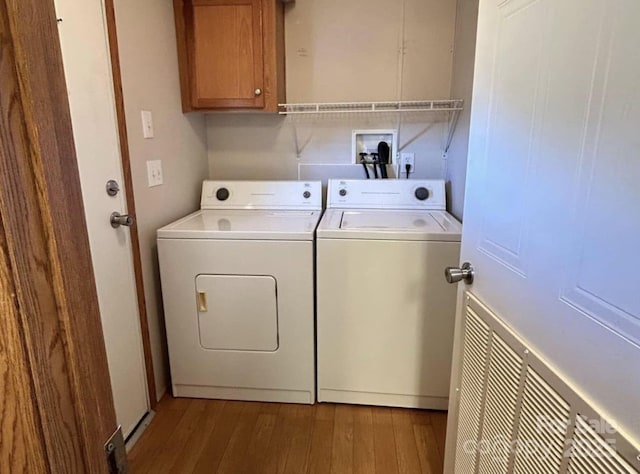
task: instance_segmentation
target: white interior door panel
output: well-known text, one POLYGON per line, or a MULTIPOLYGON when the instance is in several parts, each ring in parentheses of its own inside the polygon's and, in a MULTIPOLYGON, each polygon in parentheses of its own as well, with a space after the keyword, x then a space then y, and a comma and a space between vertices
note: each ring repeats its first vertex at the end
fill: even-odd
POLYGON ((640 397, 640 293, 635 275, 624 270, 640 267, 637 244, 640 233, 640 76, 640 3, 633 0, 505 0, 480 0, 480 6, 461 262, 470 261, 476 269, 476 280, 466 289, 490 308, 618 427, 640 443, 640 411, 636 408, 640 397))
POLYGON ((110 226, 110 216, 113 211, 126 212, 113 86, 103 6, 101 0, 56 0, 56 6, 64 68, 69 96, 69 101, 91 251, 117 418, 126 438, 148 410, 149 404, 147 392, 144 361, 129 229, 125 227, 115 229, 110 226), (106 194, 106 182, 113 179, 120 184, 121 191, 113 197, 106 194))

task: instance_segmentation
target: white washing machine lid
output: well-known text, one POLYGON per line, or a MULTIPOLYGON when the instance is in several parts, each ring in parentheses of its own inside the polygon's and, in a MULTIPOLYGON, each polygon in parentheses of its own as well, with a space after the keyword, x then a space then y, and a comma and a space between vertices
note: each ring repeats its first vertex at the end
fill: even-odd
POLYGON ((384 240, 443 241, 460 242, 462 226, 454 217, 445 211, 393 210, 348 209, 331 209, 326 212, 317 229, 317 238, 344 239, 384 240))
POLYGON ((315 230, 321 215, 321 211, 289 210, 200 210, 158 230, 157 235, 159 239, 214 239, 237 240, 313 240, 315 230))

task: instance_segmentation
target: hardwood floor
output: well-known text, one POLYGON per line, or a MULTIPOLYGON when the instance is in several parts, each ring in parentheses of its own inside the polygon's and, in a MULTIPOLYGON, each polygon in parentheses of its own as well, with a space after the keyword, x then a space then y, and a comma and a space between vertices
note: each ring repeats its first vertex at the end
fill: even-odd
POLYGON ((446 423, 446 412, 348 405, 318 404, 313 406, 270 403, 185 399, 166 396, 157 406, 155 418, 129 454, 131 473, 222 473, 226 474, 291 473, 378 473, 382 474, 403 473, 442 473, 446 423))

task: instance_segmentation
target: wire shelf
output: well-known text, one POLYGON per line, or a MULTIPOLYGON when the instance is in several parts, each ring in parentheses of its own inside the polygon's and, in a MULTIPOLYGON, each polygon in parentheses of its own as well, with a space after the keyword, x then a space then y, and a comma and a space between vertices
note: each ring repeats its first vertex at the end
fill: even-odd
POLYGON ((321 114, 358 113, 393 113, 416 112, 460 112, 463 108, 463 100, 456 99, 454 100, 432 100, 410 101, 382 102, 353 102, 331 103, 303 103, 279 104, 279 114, 284 115, 321 114))

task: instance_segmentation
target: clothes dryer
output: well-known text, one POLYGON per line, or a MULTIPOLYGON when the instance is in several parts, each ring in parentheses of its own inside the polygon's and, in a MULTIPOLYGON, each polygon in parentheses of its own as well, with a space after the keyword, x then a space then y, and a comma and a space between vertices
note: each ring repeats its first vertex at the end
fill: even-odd
POLYGON ((314 233, 321 214, 322 192, 320 182, 259 182, 207 181, 203 184, 201 210, 158 230, 158 248, 173 392, 174 396, 307 403, 315 402, 314 265, 314 233))

